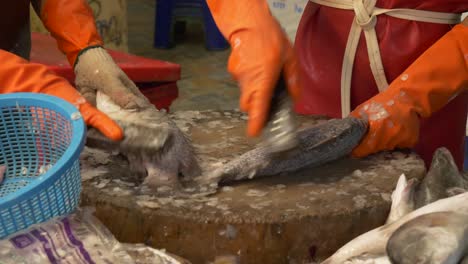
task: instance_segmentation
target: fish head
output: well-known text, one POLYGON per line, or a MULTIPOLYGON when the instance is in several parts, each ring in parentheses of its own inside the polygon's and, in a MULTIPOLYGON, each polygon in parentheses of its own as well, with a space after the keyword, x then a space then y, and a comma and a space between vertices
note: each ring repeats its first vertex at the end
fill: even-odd
POLYGON ((468 215, 451 212, 436 212, 419 216, 407 222, 397 229, 389 239, 386 249, 388 255, 392 262, 404 264, 408 263, 458 263, 461 257, 465 255, 466 245, 466 232, 468 215))
POLYGON ((415 206, 418 208, 443 198, 451 197, 450 189, 466 189, 468 186, 468 182, 460 172, 449 150, 445 148, 440 148, 435 151, 428 173, 422 180, 415 193, 415 206))
POLYGON ((143 109, 133 110, 129 110, 121 108, 114 103, 107 95, 98 92, 96 101, 97 103, 97 108, 106 114, 120 125, 124 132, 124 139, 118 143, 117 150, 120 154, 126 156, 133 171, 139 174, 144 172, 143 190, 151 190, 153 195, 158 195, 161 189, 180 190, 180 177, 192 178, 201 174, 200 168, 190 141, 187 136, 183 133, 167 113, 160 111, 151 105, 143 109))

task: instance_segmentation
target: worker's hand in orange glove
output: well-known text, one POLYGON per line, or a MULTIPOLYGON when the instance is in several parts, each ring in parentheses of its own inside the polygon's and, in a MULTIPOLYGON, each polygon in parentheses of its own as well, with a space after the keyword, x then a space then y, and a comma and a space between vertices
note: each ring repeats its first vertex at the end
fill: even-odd
POLYGON ((61 98, 69 102, 79 109, 86 124, 96 128, 107 137, 113 140, 119 140, 123 138, 123 131, 117 124, 106 115, 95 108, 82 97, 80 93, 64 79, 57 76, 48 70, 46 66, 29 62, 11 53, 1 50, 0 51, 0 76, 0 92, 5 93, 24 92, 43 93, 61 98))
POLYGON ((88 101, 96 106, 96 96, 98 91, 108 95, 116 104, 125 109, 144 109, 151 105, 148 99, 142 94, 138 88, 118 66, 106 50, 100 47, 91 47, 83 50, 78 57, 74 70, 76 75, 75 84, 79 90, 88 101))
POLYGON ((91 8, 85 1, 67 0, 44 0, 33 2, 36 11, 40 16, 43 23, 57 41, 58 46, 61 51, 65 53, 70 64, 73 65, 76 77, 75 84, 78 89, 81 93, 92 105, 96 106, 96 96, 98 91, 103 93, 110 97, 116 104, 125 109, 138 109, 145 108, 151 105, 147 99, 139 90, 136 86, 116 64, 112 58, 102 46, 103 42, 97 30, 91 8))
POLYGON ((468 89, 468 25, 461 24, 456 26, 419 57, 409 68, 390 84, 387 90, 377 95, 361 105, 350 114, 355 117, 366 118, 369 122, 369 130, 359 146, 355 148, 352 154, 356 157, 363 157, 384 150, 392 150, 396 148, 411 148, 418 142, 419 134, 420 118, 429 116, 440 109, 459 93, 468 89))
POLYGON ((248 136, 258 136, 265 124, 274 88, 281 72, 284 68, 284 76, 290 94, 294 100, 298 97, 299 85, 299 79, 298 66, 294 50, 290 42, 278 23, 270 12, 266 0, 243 0, 229 1, 207 0, 211 12, 218 27, 233 48, 228 63, 228 70, 239 83, 241 90, 240 106, 241 110, 247 112, 249 117, 248 126, 248 136))

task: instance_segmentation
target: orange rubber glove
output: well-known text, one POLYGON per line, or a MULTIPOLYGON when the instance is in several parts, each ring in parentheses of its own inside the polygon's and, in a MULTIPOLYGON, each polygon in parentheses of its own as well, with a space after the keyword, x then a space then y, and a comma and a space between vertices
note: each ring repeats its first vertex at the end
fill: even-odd
POLYGON ((102 92, 110 97, 116 104, 125 109, 142 109, 152 106, 147 98, 142 94, 138 88, 118 66, 103 47, 103 42, 97 31, 93 14, 91 9, 85 0, 34 0, 35 9, 45 26, 57 41, 59 49, 66 54, 70 64, 74 67, 76 77, 75 82, 76 87, 91 104, 95 105, 96 95, 98 91, 102 92))
POLYGON ((50 72, 46 66, 29 62, 11 53, 0 50, 0 72, 0 93, 28 92, 37 93, 42 93, 54 96, 59 97, 71 103, 78 108, 82 115, 84 120, 87 124, 96 128, 107 137, 113 140, 119 140, 123 138, 123 131, 117 124, 106 115, 95 108, 84 99, 76 89, 69 84, 66 80, 59 77, 50 72))
POLYGON ((419 137, 420 116, 426 118, 446 105, 449 101, 460 93, 468 89, 468 24, 466 19, 463 24, 457 25, 425 52, 403 73, 389 85, 387 90, 375 96, 355 109, 350 115, 357 117, 369 119, 369 130, 360 145, 355 148, 352 154, 356 157, 363 157, 376 152, 386 150, 392 150, 396 148, 409 148, 415 146, 419 137))
POLYGON ((267 2, 263 0, 240 0, 230 1, 206 0, 216 23, 222 33, 231 45, 232 49, 228 64, 228 70, 239 83, 241 90, 240 106, 241 110, 247 112, 249 117, 248 126, 248 135, 253 136, 259 135, 266 122, 273 91, 282 69, 284 70, 284 76, 291 96, 293 100, 297 99, 300 85, 297 59, 292 45, 276 20, 271 14, 267 2))
POLYGON ((91 46, 102 46, 103 42, 97 31, 93 14, 91 9, 85 0, 33 0, 33 5, 36 11, 44 25, 51 34, 57 41, 59 49, 66 54, 70 64, 74 66, 76 59, 81 51, 91 46))

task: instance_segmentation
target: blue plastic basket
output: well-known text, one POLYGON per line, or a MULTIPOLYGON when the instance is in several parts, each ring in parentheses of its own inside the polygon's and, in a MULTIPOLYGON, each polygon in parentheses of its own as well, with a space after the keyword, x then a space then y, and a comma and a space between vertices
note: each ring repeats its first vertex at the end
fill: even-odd
POLYGON ((0 165, 7 165, 4 181, 0 185, 0 239, 35 224, 44 222, 54 217, 71 213, 77 208, 80 199, 81 183, 79 157, 85 143, 86 127, 82 117, 74 106, 59 98, 42 94, 28 93, 0 94, 0 165))

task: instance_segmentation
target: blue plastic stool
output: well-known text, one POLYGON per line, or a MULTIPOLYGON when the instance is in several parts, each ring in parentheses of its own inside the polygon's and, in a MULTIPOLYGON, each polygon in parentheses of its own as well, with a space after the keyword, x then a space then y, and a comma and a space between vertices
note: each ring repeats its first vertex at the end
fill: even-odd
POLYGON ((173 26, 176 18, 180 18, 195 17, 203 19, 205 35, 205 45, 208 50, 222 50, 227 49, 229 45, 215 23, 210 11, 205 0, 156 0, 155 25, 154 46, 157 48, 167 49, 173 46, 173 26))

